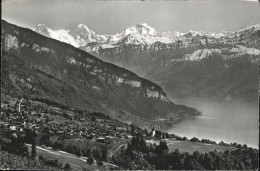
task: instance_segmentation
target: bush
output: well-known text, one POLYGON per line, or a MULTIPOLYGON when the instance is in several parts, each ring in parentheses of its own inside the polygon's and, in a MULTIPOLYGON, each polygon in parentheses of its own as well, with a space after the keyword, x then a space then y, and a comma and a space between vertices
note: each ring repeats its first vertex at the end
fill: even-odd
POLYGON ((62 168, 62 164, 60 163, 59 162, 57 159, 50 159, 46 161, 45 164, 51 166, 51 167, 62 168))
POLYGON ((45 159, 44 158, 40 156, 38 161, 32 159, 27 157, 14 154, 5 151, 1 151, 0 160, 0 169, 3 170, 7 169, 8 170, 47 170, 56 170, 61 169, 56 167, 51 167, 51 166, 45 163, 45 159))

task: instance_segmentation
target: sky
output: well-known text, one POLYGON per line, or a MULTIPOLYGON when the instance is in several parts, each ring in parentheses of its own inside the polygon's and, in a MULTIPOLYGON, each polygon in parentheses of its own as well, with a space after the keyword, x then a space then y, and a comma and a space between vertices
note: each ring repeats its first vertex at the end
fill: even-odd
POLYGON ((2 7, 2 17, 8 22, 32 29, 38 24, 44 24, 48 27, 54 29, 70 29, 80 24, 84 24, 99 34, 114 34, 122 31, 127 27, 141 23, 146 23, 160 32, 167 31, 173 31, 186 32, 190 30, 209 32, 236 31, 248 25, 260 24, 260 6, 258 0, 179 0, 157 1, 153 0, 139 1, 130 0, 126 1, 109 1, 101 0, 97 1, 91 0, 3 0, 2 7))

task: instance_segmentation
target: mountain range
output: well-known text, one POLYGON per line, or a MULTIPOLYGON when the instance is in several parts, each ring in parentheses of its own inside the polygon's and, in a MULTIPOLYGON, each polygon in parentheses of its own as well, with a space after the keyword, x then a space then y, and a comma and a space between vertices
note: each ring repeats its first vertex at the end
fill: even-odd
MULTIPOLYGON (((24 97, 31 99, 37 99, 46 100, 84 110, 106 113, 112 117, 127 122, 133 122, 143 126, 151 120, 163 118, 171 118, 175 123, 187 117, 197 115, 201 115, 201 112, 195 109, 181 105, 176 105, 169 100, 166 94, 160 86, 129 71, 113 64, 107 63, 88 53, 71 45, 52 39, 48 38, 29 29, 14 25, 2 20, 2 32, 1 36, 2 52, 2 73, 1 77, 2 83, 2 93, 6 93, 24 97)), ((45 34, 43 28, 41 34, 45 34)))
POLYGON ((239 100, 252 102, 257 100, 258 81, 258 65, 260 54, 260 24, 249 26, 235 32, 225 31, 218 33, 206 33, 199 31, 190 31, 186 33, 182 33, 175 31, 171 31, 160 33, 147 24, 143 23, 128 28, 120 33, 112 35, 99 35, 84 25, 80 24, 71 30, 53 30, 42 25, 38 25, 34 30, 39 33, 52 38, 65 42, 90 53, 103 60, 125 68, 134 72, 160 85, 167 92, 168 96, 175 98, 184 98, 197 97, 208 98, 227 101, 232 100, 239 100))
POLYGON ((119 33, 112 35, 100 35, 95 33, 95 32, 85 25, 81 24, 77 26, 70 30, 58 29, 60 30, 53 30, 47 27, 43 24, 38 24, 33 30, 39 33, 48 37, 56 39, 63 42, 68 43, 78 48, 80 48, 86 51, 92 51, 100 49, 112 48, 124 44, 133 44, 150 45, 157 41, 168 43, 172 42, 173 40, 172 38, 166 37, 158 33, 156 30, 145 23, 140 24, 135 25, 137 26, 132 26, 119 33))
POLYGON ((96 33, 87 26, 82 24, 76 26, 70 30, 66 30, 62 29, 54 30, 45 26, 44 24, 40 24, 36 26, 33 30, 41 34, 46 36, 72 45, 78 48, 80 48, 86 51, 96 51, 101 49, 105 49, 114 48, 126 44, 130 44, 141 45, 146 46, 147 49, 152 48, 153 44, 158 43, 172 44, 183 40, 185 44, 189 45, 188 39, 198 37, 206 37, 210 39, 218 39, 223 42, 227 42, 231 39, 235 41, 244 34, 251 30, 257 31, 260 27, 260 25, 249 26, 238 31, 237 32, 223 31, 220 33, 205 33, 201 31, 190 31, 186 33, 181 33, 177 31, 159 32, 145 23, 141 23, 134 26, 129 27, 120 33, 117 33, 113 35, 101 35, 96 33))

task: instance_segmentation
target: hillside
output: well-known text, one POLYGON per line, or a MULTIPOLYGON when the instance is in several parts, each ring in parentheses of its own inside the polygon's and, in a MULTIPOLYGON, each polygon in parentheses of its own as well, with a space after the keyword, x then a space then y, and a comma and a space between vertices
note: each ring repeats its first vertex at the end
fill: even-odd
POLYGON ((176 122, 191 115, 201 115, 201 113, 195 109, 184 106, 179 106, 172 103, 160 86, 133 73, 127 70, 105 62, 85 52, 70 45, 51 39, 45 37, 28 29, 22 28, 2 21, 2 35, 1 39, 2 45, 2 80, 3 82, 2 91, 21 96, 27 96, 30 98, 47 99, 76 108, 105 113, 115 118, 125 121, 137 123, 141 123, 149 118, 167 117, 176 118, 176 122))

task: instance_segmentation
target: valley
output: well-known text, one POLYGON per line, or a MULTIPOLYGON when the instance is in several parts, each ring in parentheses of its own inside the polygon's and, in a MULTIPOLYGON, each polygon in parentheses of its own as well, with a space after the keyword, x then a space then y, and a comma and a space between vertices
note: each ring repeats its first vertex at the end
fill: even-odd
POLYGON ((3 18, 1 18, 1 104, 0 127, 0 170, 60 170, 64 171, 109 170, 259 170, 259 145, 260 49, 260 26, 259 9, 255 7, 257 0, 225 1, 159 1, 89 1, 61 0, 43 1, 32 1, 4 0, 3 5, 3 18))

